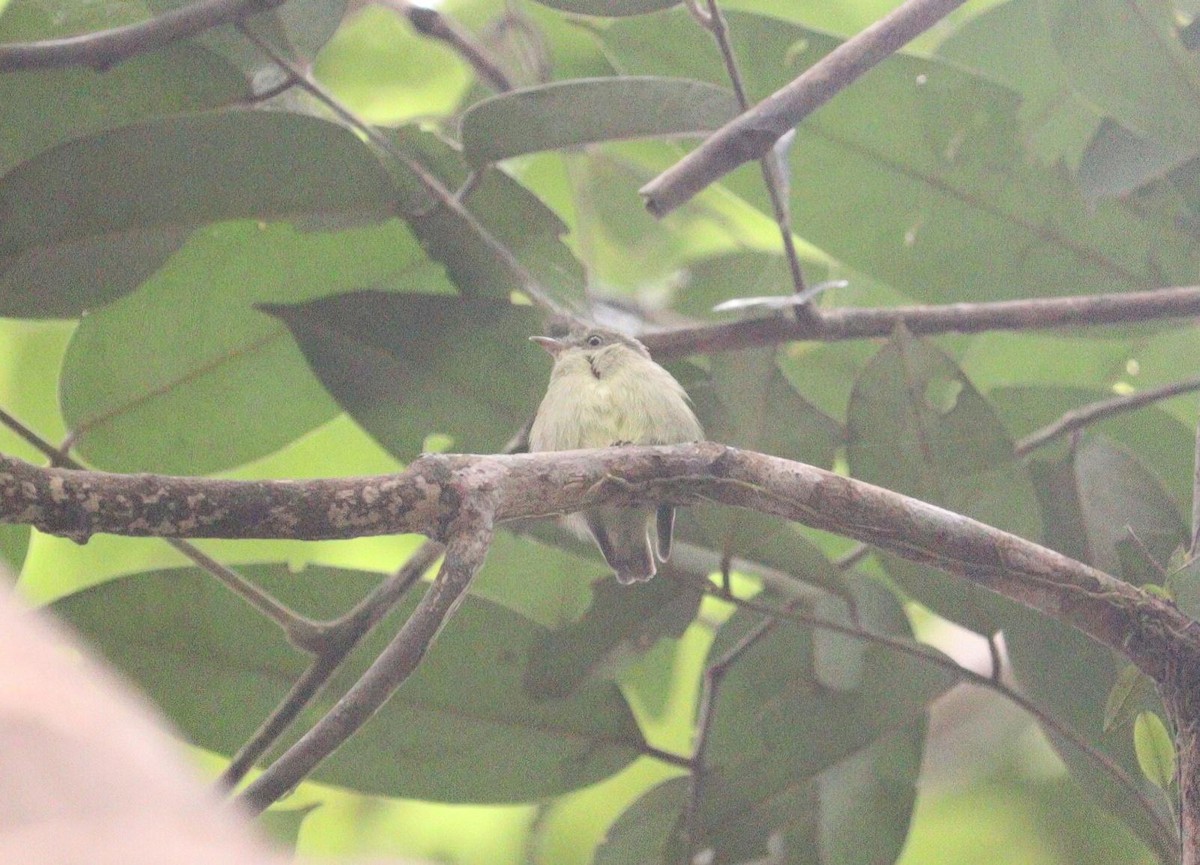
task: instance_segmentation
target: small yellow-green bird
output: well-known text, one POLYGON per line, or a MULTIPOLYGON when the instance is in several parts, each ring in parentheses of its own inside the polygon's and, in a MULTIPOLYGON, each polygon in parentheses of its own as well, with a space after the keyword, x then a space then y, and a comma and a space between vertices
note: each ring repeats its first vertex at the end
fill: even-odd
MULTIPOLYGON (((669 372, 652 360, 647 349, 637 339, 610 330, 592 327, 573 330, 567 338, 530 337, 555 359, 549 385, 529 432, 530 452, 595 448, 626 444, 674 444, 701 440, 704 434, 684 389, 669 372)), ((670 554, 675 517, 674 506, 662 505, 655 511, 610 507, 592 509, 566 517, 566 525, 582 536, 591 536, 622 585, 650 580, 656 573, 655 551, 650 544, 649 522, 656 517, 657 559, 664 562, 670 554)))

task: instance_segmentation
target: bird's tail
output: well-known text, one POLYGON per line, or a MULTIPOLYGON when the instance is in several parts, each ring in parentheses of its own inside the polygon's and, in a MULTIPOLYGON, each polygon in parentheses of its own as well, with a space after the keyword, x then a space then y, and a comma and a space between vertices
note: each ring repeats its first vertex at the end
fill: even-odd
POLYGON ((584 518, 588 531, 594 539, 608 564, 612 567, 619 583, 626 584, 649 581, 656 573, 656 565, 649 534, 649 512, 630 509, 605 508, 584 512, 584 518))

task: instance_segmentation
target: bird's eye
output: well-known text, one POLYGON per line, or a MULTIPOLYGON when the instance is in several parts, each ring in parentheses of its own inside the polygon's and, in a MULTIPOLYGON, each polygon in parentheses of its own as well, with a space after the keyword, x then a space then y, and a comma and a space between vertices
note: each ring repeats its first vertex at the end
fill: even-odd
POLYGON ((586 341, 587 345, 591 347, 597 347, 602 344, 603 340, 601 336, 597 334, 591 334, 586 341))

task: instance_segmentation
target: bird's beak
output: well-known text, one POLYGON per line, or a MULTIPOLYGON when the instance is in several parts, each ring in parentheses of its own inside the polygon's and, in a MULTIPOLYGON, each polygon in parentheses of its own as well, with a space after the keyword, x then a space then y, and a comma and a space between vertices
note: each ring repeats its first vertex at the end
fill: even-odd
POLYGON ((556 358, 566 347, 565 343, 558 339, 544 336, 530 336, 530 341, 535 342, 547 351, 552 357, 556 358))

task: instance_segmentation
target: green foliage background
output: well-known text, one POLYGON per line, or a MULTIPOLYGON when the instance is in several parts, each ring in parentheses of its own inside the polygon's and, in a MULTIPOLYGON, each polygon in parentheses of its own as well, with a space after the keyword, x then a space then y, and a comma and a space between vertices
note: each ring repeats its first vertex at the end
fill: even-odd
MULTIPOLYGON (((423 450, 499 451, 530 415, 545 383, 547 360, 523 339, 543 327, 501 245, 555 303, 577 310, 600 297, 635 303, 652 322, 723 321, 715 302, 791 291, 761 173, 747 165, 661 223, 646 214, 635 191, 737 110, 712 37, 671 2, 457 0, 438 7, 473 33, 522 91, 495 95, 449 47, 416 35, 396 12, 368 5, 347 16, 335 0, 295 0, 249 25, 290 56, 315 60, 315 76, 386 137, 386 150, 294 90, 247 108, 281 73, 231 27, 96 72, 86 69, 0 73, 0 406, 95 468, 248 478, 333 476, 394 471, 423 450), (455 190, 482 168, 463 212, 440 211, 416 177, 418 168, 455 190), (579 16, 619 8, 630 17, 579 16)), ((740 559, 737 590, 846 621, 901 639, 917 631, 982 664, 983 648, 939 617, 986 635, 1002 630, 1018 683, 1132 779, 1123 788, 1090 757, 984 690, 957 688, 944 670, 874 646, 795 626, 781 627, 732 668, 714 718, 709 794, 697 819, 723 862, 761 858, 772 833, 784 839, 787 863, 1143 863, 1163 854, 1168 799, 1138 772, 1130 719, 1156 702, 1144 694, 1110 727, 1103 712, 1122 665, 1072 631, 933 571, 879 555, 844 573, 831 564, 849 543, 751 514, 696 507, 680 518, 681 554, 659 581, 619 592, 594 554, 547 528, 500 536, 470 598, 421 672, 316 779, 284 805, 322 804, 299 823, 298 850, 313 854, 412 854, 465 863, 655 862, 672 853, 685 784, 646 748, 689 754, 701 673, 760 618, 700 596, 686 581, 730 551, 740 559)), ((1195 283, 1200 264, 1200 80, 1190 2, 1158 0, 1008 0, 968 5, 805 120, 784 156, 795 228, 809 280, 846 279, 818 300, 828 306, 954 303, 1121 292, 1195 283)), ((713 439, 845 471, 1039 541, 1137 583, 1161 582, 1190 514, 1195 399, 1183 397, 1105 422, 1018 460, 1013 443, 1076 405, 1194 375, 1200 351, 1191 321, 1122 327, 787 345, 675 362, 713 439)), ((278 634, 159 541, 98 537, 85 546, 4 526, 0 546, 29 598, 55 606, 148 691, 213 766, 245 740, 303 666, 278 634)), ((891 0, 731 0, 722 4, 751 100, 760 100, 895 5, 891 0)), ((204 542, 201 546, 313 616, 345 610, 419 543, 409 536, 332 543, 204 542)), ((0 15, 0 42, 48 39, 129 23, 180 4, 174 0, 10 0, 0 15)), ((24 440, 0 428, 3 452, 40 459, 24 440)), ((351 665, 353 673, 397 626, 393 617, 351 665)))

